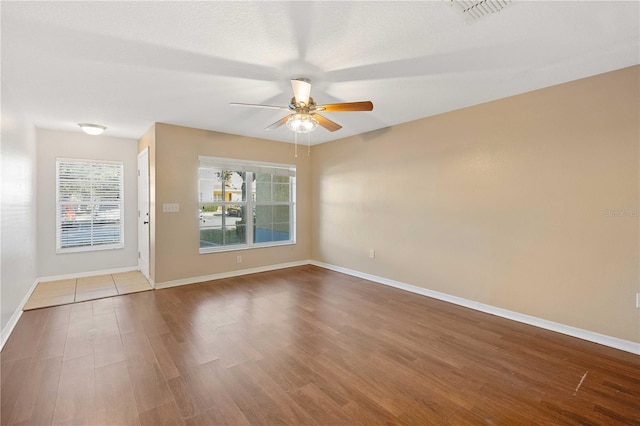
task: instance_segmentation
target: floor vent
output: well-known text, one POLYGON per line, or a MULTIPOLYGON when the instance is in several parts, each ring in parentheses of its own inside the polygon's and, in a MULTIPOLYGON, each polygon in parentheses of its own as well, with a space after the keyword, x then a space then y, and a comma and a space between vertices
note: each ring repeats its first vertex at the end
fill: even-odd
POLYGON ((468 20, 473 21, 500 11, 511 4, 511 0, 450 0, 451 6, 460 14, 468 20))

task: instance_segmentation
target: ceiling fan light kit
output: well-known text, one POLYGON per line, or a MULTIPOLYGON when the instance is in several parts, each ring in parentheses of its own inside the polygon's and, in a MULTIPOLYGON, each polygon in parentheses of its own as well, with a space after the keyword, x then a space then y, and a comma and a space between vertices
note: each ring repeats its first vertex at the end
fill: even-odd
POLYGON ((318 121, 313 115, 306 113, 297 113, 290 116, 286 122, 286 126, 293 131, 297 133, 307 133, 311 132, 316 129, 318 125, 318 121))

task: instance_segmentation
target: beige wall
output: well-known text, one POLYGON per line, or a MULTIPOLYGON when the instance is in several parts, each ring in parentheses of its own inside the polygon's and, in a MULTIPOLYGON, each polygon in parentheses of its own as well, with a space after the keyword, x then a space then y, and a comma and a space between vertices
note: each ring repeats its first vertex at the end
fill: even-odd
POLYGON ((137 246, 137 141, 132 139, 113 137, 107 135, 93 136, 78 132, 37 129, 37 188, 38 272, 40 277, 45 277, 126 268, 134 268, 138 267, 137 246), (56 189, 56 157, 93 160, 122 161, 124 169, 124 249, 64 253, 56 253, 56 218, 55 211, 56 189))
MULTIPOLYGON (((293 145, 202 130, 157 123, 154 130, 155 151, 150 157, 152 164, 152 192, 155 199, 155 213, 151 218, 153 224, 151 231, 154 235, 152 256, 153 278, 156 284, 178 280, 305 260, 309 259, 310 243, 309 233, 310 207, 310 158, 304 154, 295 159, 293 145), (293 245, 218 253, 199 254, 198 176, 199 155, 293 164, 297 165, 297 243, 293 245), (180 213, 162 213, 163 203, 179 203, 180 213), (242 264, 236 264, 236 255, 242 255, 242 264)), ((139 149, 150 144, 148 136, 139 142, 139 149)))
POLYGON ((635 294, 640 291, 639 254, 639 88, 639 66, 629 68, 313 147, 312 157, 312 235, 311 258, 317 260, 630 341, 640 342, 640 311, 635 306, 635 294), (368 249, 376 249, 376 259, 368 259, 368 249))

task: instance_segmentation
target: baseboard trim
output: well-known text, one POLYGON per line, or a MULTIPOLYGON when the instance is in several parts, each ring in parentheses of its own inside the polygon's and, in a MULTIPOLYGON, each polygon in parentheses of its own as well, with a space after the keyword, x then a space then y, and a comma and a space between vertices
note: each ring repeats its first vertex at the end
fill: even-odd
POLYGON ((34 291, 40 279, 36 279, 33 283, 20 303, 9 320, 6 326, 2 330, 0 334, 0 351, 3 349, 5 344, 8 340, 19 320, 23 312, 24 307, 34 291))
POLYGON ((103 270, 95 271, 91 271, 79 273, 66 274, 53 276, 47 276, 38 278, 38 282, 47 282, 68 279, 82 278, 87 277, 99 275, 105 275, 137 271, 139 270, 137 266, 130 267, 118 268, 103 270))
POLYGON ((640 356, 640 343, 625 340, 547 320, 481 303, 416 286, 346 268, 317 261, 311 259, 310 264, 327 269, 407 291, 440 300, 501 317, 578 338, 635 354, 640 356))
POLYGON ((192 277, 176 280, 155 283, 155 290, 166 288, 199 283, 209 281, 246 275, 294 267, 307 265, 311 262, 308 260, 304 260, 302 261, 298 261, 253 268, 244 269, 213 274, 204 276, 192 277))

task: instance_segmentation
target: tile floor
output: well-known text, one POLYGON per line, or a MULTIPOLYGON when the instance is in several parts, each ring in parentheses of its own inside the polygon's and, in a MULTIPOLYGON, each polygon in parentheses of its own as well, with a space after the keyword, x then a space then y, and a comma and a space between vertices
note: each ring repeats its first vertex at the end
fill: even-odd
POLYGON ((29 310, 97 299, 142 291, 152 290, 150 284, 139 271, 132 271, 123 273, 95 276, 38 283, 33 293, 22 310, 29 310))

